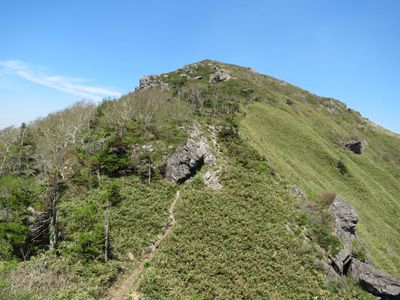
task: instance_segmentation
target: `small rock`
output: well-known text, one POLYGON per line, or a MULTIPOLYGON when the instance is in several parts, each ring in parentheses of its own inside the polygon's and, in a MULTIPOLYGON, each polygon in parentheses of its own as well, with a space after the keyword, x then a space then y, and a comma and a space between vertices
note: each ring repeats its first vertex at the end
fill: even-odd
POLYGON ((218 190, 222 188, 223 187, 220 183, 216 172, 212 171, 207 171, 204 176, 203 178, 206 185, 210 188, 214 190, 218 190))
POLYGON ((297 185, 289 185, 289 189, 293 196, 294 196, 302 200, 305 200, 306 199, 305 194, 297 185))
POLYGON ((13 212, 10 210, 6 208, 5 209, 1 209, 0 212, 0 222, 6 222, 12 219, 13 212))
POLYGON ((207 165, 211 165, 215 163, 216 159, 216 157, 211 153, 207 153, 207 154, 204 158, 204 164, 207 165))
POLYGON ((133 261, 135 257, 134 256, 131 252, 128 252, 127 255, 129 260, 133 261))
POLYGON ((149 145, 143 145, 142 148, 144 151, 149 152, 153 152, 154 150, 153 146, 151 144, 149 145))

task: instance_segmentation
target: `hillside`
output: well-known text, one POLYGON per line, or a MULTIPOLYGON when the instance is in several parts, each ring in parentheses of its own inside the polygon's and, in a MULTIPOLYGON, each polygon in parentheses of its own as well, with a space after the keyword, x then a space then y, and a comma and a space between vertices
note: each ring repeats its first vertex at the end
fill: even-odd
POLYGON ((346 246, 350 248, 354 259, 375 267, 395 277, 400 278, 400 137, 372 123, 337 100, 319 97, 287 83, 242 67, 206 60, 169 73, 144 77, 135 91, 116 100, 106 100, 98 106, 82 103, 20 127, 3 130, 0 135, 0 268, 0 296, 5 299, 117 299, 123 297, 135 299, 322 299, 375 299, 359 287, 355 278, 335 274, 335 280, 328 280, 331 265, 346 246), (331 212, 332 203, 339 197, 355 208, 359 219, 353 244, 348 246, 335 232, 335 217, 331 212), (361 154, 353 153, 345 144, 358 141, 362 144, 361 154))

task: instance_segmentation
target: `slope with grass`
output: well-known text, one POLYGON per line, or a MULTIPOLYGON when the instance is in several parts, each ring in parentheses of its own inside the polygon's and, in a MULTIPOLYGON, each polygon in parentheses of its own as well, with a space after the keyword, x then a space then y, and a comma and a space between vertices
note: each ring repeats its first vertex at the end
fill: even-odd
MULTIPOLYGON (((327 116, 319 121, 313 121, 320 117, 316 113, 302 115, 296 110, 288 111, 263 104, 256 104, 250 108, 248 116, 242 122, 242 132, 260 152, 268 157, 274 165, 277 171, 289 182, 295 183, 304 189, 311 198, 324 191, 332 191, 342 196, 356 208, 360 215, 360 223, 357 229, 360 237, 365 241, 373 263, 396 276, 400 277, 400 224, 399 220, 400 210, 399 192, 400 188, 400 181, 395 169, 390 167, 390 163, 383 160, 384 155, 396 158, 396 153, 391 150, 400 149, 400 140, 383 132, 379 134, 371 129, 367 129, 359 134, 369 142, 365 152, 361 155, 357 155, 334 143, 326 133, 323 127, 331 128, 330 133, 345 137, 349 134, 346 130, 341 129, 335 121, 335 116, 327 116), (342 175, 338 166, 339 161, 343 163, 348 173, 342 175), (313 125, 320 122, 320 126, 313 125)), ((300 111, 306 107, 300 107, 300 111)))
POLYGON ((369 122, 337 100, 321 98, 287 83, 242 67, 206 60, 154 78, 156 87, 138 90, 113 101, 105 101, 98 106, 82 103, 32 123, 0 132, 0 218, 0 295, 4 298, 29 299, 97 299, 107 296, 129 297, 130 290, 142 299, 308 299, 312 297, 327 299, 366 299, 370 297, 349 279, 328 285, 324 280, 327 255, 335 255, 342 245, 333 234, 333 220, 327 212, 327 199, 336 193, 342 196, 356 208, 361 218, 358 233, 365 241, 372 263, 395 276, 400 276, 400 216, 399 185, 400 168, 399 137, 369 122), (193 131, 202 133, 216 158, 214 165, 199 164, 189 180, 179 186, 165 179, 167 158, 179 147, 185 144, 193 131), (298 184, 306 193, 313 216, 302 210, 300 200, 290 196, 289 184, 298 184), (352 139, 366 139, 369 145, 361 156, 344 149, 343 144, 352 139), (218 171, 222 189, 213 191, 204 183, 204 174, 213 168, 218 171), (171 200, 179 187, 182 195, 174 209, 175 225, 168 228, 171 200))

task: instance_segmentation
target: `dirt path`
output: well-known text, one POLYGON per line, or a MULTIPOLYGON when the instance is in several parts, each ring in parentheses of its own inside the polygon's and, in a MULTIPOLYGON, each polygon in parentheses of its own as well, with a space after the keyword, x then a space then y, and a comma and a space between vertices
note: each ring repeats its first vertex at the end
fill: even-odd
POLYGON ((167 236, 171 233, 173 228, 176 223, 174 211, 176 204, 180 197, 180 193, 178 190, 169 209, 169 215, 168 220, 164 228, 163 232, 158 238, 150 252, 143 255, 138 262, 136 267, 132 270, 128 277, 110 289, 107 296, 102 299, 111 300, 120 300, 128 298, 134 300, 138 300, 139 298, 137 291, 137 287, 133 284, 142 272, 143 272, 145 263, 151 261, 154 257, 160 245, 167 236))

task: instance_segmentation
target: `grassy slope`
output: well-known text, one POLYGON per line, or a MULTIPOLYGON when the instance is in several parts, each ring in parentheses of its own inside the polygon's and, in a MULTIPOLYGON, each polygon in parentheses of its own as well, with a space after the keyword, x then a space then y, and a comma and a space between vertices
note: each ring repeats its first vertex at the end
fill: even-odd
POLYGON ((182 197, 177 209, 178 224, 172 235, 161 248, 155 260, 148 268, 140 282, 140 292, 144 295, 144 299, 232 299, 236 298, 249 299, 301 299, 314 295, 334 298, 334 294, 323 286, 323 275, 311 267, 308 254, 300 251, 301 240, 287 231, 284 226, 294 212, 293 201, 279 183, 270 176, 241 168, 230 168, 223 179, 226 185, 223 190, 216 192, 205 190, 202 183, 198 180, 184 187, 181 193, 182 197))
MULTIPOLYGON (((252 72, 247 69, 229 65, 222 66, 230 69, 236 79, 214 85, 208 84, 208 75, 213 71, 203 64, 198 71, 204 78, 196 83, 216 88, 217 105, 229 105, 242 98, 241 112, 249 110, 246 104, 255 102, 242 123, 242 134, 260 153, 265 154, 287 182, 274 179, 258 158, 245 168, 242 164, 248 157, 245 143, 229 156, 225 150, 225 162, 219 161, 225 169, 222 175, 224 189, 216 193, 205 188, 201 178, 203 170, 191 182, 180 187, 182 197, 176 211, 178 223, 172 234, 162 245, 154 261, 149 265, 139 281, 139 290, 146 299, 221 299, 241 297, 247 299, 267 298, 280 299, 308 299, 311 295, 329 298, 368 299, 351 285, 327 287, 323 282, 323 274, 315 264, 315 248, 303 240, 300 231, 290 234, 284 224, 295 222, 301 215, 285 187, 286 183, 298 183, 312 198, 325 190, 336 191, 350 200, 360 212, 362 219, 359 232, 367 242, 375 263, 394 274, 398 274, 399 235, 398 215, 399 209, 396 194, 400 190, 398 184, 398 139, 377 128, 373 129, 360 122, 356 114, 340 112, 334 117, 322 107, 315 96, 269 77, 252 72), (339 137, 361 134, 371 143, 366 154, 358 157, 340 149, 335 143, 339 137), (351 176, 342 177, 336 168, 339 157, 350 170, 351 176), (300 107, 296 111, 288 103, 288 98, 300 107), (355 130, 360 124, 368 127, 368 131, 355 130), (359 199, 369 202, 369 207, 363 207, 359 199), (383 253, 388 250, 392 251, 391 256, 383 253)), ((11 273, 15 282, 20 282, 26 272, 42 275, 36 279, 33 275, 19 290, 26 298, 81 299, 98 298, 121 271, 121 267, 129 265, 127 257, 130 251, 137 258, 161 230, 166 220, 167 210, 176 187, 161 178, 150 186, 134 176, 104 179, 104 186, 115 183, 124 199, 112 211, 111 236, 114 259, 106 263, 100 260, 86 259, 79 254, 86 251, 73 248, 83 244, 81 240, 99 234, 94 240, 102 243, 102 224, 104 205, 104 190, 94 189, 79 195, 65 195, 60 204, 60 220, 65 234, 59 258, 44 255, 22 263, 11 273)), ((170 73, 169 78, 178 87, 184 86, 186 80, 177 73, 170 73)), ((163 134, 176 135, 170 128, 160 129, 163 134)), ((143 144, 141 135, 130 142, 143 144)), ((151 143, 159 141, 160 137, 154 137, 151 143)), ((203 116, 199 121, 202 125, 206 122, 203 116)), ((172 143, 164 141, 165 147, 172 143)))
POLYGON ((267 156, 276 168, 277 172, 290 182, 298 184, 312 197, 317 193, 325 191, 333 191, 347 199, 359 212, 361 219, 357 228, 359 236, 364 239, 371 254, 373 262, 384 270, 398 277, 400 276, 400 203, 399 199, 400 183, 395 167, 390 159, 396 158, 400 144, 399 139, 381 131, 374 130, 370 128, 360 134, 369 141, 369 145, 364 154, 360 156, 354 154, 333 143, 331 137, 335 135, 344 136, 349 134, 346 122, 342 125, 336 122, 341 116, 330 114, 322 110, 318 111, 306 104, 299 103, 299 109, 295 111, 292 107, 278 108, 273 106, 257 103, 251 107, 248 115, 242 122, 242 134, 247 137, 259 152, 267 156), (337 168, 337 162, 341 158, 351 174, 347 176, 341 175, 337 168), (386 156, 387 163, 381 159, 386 156))
POLYGON ((357 209, 361 218, 358 233, 364 239, 371 254, 373 262, 387 272, 400 278, 400 136, 392 133, 366 120, 357 112, 350 110, 342 103, 334 99, 322 98, 280 80, 254 72, 246 68, 231 65, 221 64, 225 68, 229 69, 236 79, 223 83, 231 89, 245 88, 253 91, 257 102, 252 104, 250 109, 244 108, 245 115, 241 124, 241 131, 244 138, 262 154, 266 156, 275 167, 278 173, 290 183, 296 183, 304 189, 310 198, 315 199, 320 192, 331 191, 343 196, 357 209), (342 148, 344 142, 354 138, 367 140, 369 144, 364 154, 359 156, 342 148), (337 164, 341 159, 349 171, 349 175, 343 176, 338 172, 337 164))
MULTIPOLYGON (((342 286, 337 291, 324 286, 321 273, 317 271, 299 245, 299 237, 291 237, 282 227, 289 216, 299 214, 280 186, 268 177, 248 173, 244 170, 236 170, 230 175, 225 174, 223 191, 218 193, 203 190, 201 185, 184 188, 182 201, 178 208, 178 225, 172 236, 162 247, 156 260, 152 263, 139 282, 139 289, 146 299, 180 298, 191 299, 234 298, 238 295, 245 299, 268 298, 308 298, 312 295, 319 295, 325 298, 367 298, 351 286, 342 286)), ((248 113, 241 123, 242 136, 262 154, 266 155, 281 177, 288 183, 297 183, 305 190, 310 198, 316 198, 318 194, 327 191, 335 191, 350 201, 359 210, 362 220, 358 229, 361 237, 365 239, 375 263, 396 276, 399 272, 398 249, 399 234, 398 221, 399 204, 395 194, 400 190, 398 179, 398 138, 378 128, 373 128, 354 112, 348 112, 346 108, 336 102, 340 109, 329 113, 324 100, 278 80, 231 65, 221 65, 231 70, 236 79, 220 84, 220 97, 227 99, 225 92, 238 94, 245 89, 256 102, 248 112, 246 107, 241 108, 248 113), (363 156, 356 156, 340 147, 337 142, 352 137, 364 137, 371 143, 363 156), (342 176, 336 167, 339 159, 349 168, 350 175, 342 176)))

